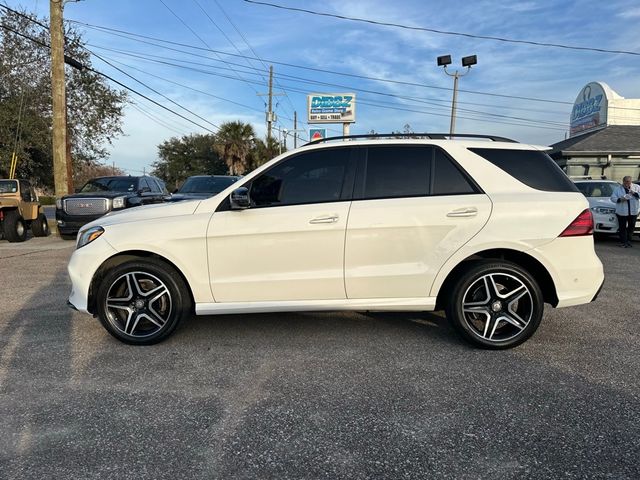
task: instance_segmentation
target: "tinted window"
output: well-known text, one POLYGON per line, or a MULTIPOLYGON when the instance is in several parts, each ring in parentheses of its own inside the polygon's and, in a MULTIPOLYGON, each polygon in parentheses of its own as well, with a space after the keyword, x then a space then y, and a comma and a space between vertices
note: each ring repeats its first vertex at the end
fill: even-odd
POLYGON ((14 193, 18 191, 18 185, 16 180, 0 180, 0 194, 7 193, 14 193))
POLYGON ((138 190, 138 182, 137 178, 131 177, 118 177, 114 178, 103 178, 93 179, 88 182, 82 187, 81 192, 98 192, 105 191, 128 192, 133 192, 138 190))
POLYGON ((551 158, 542 151, 478 148, 470 148, 469 150, 481 156, 521 182, 535 189, 546 191, 569 192, 576 192, 578 189, 551 158))
POLYGON ((476 189, 469 182, 465 176, 461 171, 445 153, 436 147, 434 155, 434 179, 432 193, 434 195, 442 195, 465 194, 476 193, 476 189))
POLYGON ((188 178, 178 191, 178 193, 191 193, 214 194, 218 193, 225 189, 236 181, 237 177, 223 177, 225 176, 217 177, 196 176, 188 178))
POLYGON ((256 206, 275 206, 338 201, 341 197, 343 184, 349 161, 351 150, 347 148, 334 148, 300 154, 277 165, 253 181, 250 192, 252 203, 256 206))
POLYGON ((424 196, 428 194, 430 182, 432 148, 417 146, 378 146, 369 148, 366 165, 364 193, 364 198, 370 199, 377 198, 424 196))
POLYGON ((161 193, 161 190, 157 183, 155 179, 151 177, 149 177, 148 179, 147 177, 147 182, 151 190, 151 192, 156 193, 161 193))
POLYGON ((160 188, 161 193, 165 194, 169 194, 168 193, 166 186, 166 185, 161 179, 154 177, 156 181, 160 188))
POLYGON ((139 181, 138 186, 139 184, 139 189, 148 188, 150 192, 151 191, 151 187, 145 178, 141 178, 139 181))
POLYGON ((577 188, 587 197, 594 197, 598 198, 602 197, 609 198, 613 194, 613 190, 618 186, 618 184, 609 182, 580 182, 576 184, 577 188))

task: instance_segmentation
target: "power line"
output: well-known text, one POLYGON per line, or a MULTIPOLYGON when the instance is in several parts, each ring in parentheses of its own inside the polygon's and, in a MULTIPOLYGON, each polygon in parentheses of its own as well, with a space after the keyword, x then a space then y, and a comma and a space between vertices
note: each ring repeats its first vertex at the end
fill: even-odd
MULTIPOLYGON (((100 71, 86 65, 81 65, 85 69, 91 71, 115 83, 129 91, 164 109, 211 133, 216 133, 209 129, 173 110, 147 96, 128 86, 108 75, 100 71)), ((45 48, 50 48, 50 46, 45 43, 31 37, 23 34, 7 26, 2 24, 1 27, 15 34, 33 42, 45 48)))
MULTIPOLYGON (((206 41, 194 30, 178 15, 163 1, 165 0, 159 0, 175 18, 176 18, 204 44, 209 50, 213 51, 206 41)), ((254 91, 256 94, 258 93, 256 89, 248 83, 247 83, 254 91)), ((244 81, 244 79, 236 72, 237 78, 244 81)), ((219 57, 221 61, 225 61, 219 57)))
MULTIPOLYGON (((120 53, 142 59, 148 59, 153 58, 158 59, 158 63, 166 63, 167 60, 212 68, 226 69, 223 67, 215 67, 211 64, 186 60, 179 58, 175 58, 150 54, 145 52, 139 52, 128 50, 116 49, 88 43, 92 47, 120 53)), ((397 96, 400 98, 409 99, 423 103, 436 102, 430 104, 441 104, 443 107, 450 108, 450 102, 446 100, 442 100, 430 97, 423 99, 417 97, 403 96, 397 96)), ((172 48, 157 44, 152 44, 159 47, 215 62, 221 61, 208 56, 195 53, 184 50, 172 48)), ((470 102, 459 102, 460 104, 480 106, 503 109, 512 109, 513 107, 509 106, 470 102)), ((518 107, 518 110, 549 114, 567 115, 567 112, 561 112, 518 107)), ((254 67, 250 67, 230 62, 222 62, 228 65, 229 64, 242 68, 249 68, 257 72, 261 72, 261 70, 254 67)), ((308 80, 300 77, 280 73, 276 76, 295 79, 308 80)), ((245 74, 255 74, 255 72, 241 71, 245 74)))
MULTIPOLYGON (((358 91, 380 95, 391 96, 391 97, 402 98, 401 96, 368 90, 360 89, 355 89, 352 87, 340 85, 333 84, 325 82, 318 82, 307 79, 302 79, 299 77, 289 76, 285 75, 286 77, 290 77, 304 83, 310 83, 334 86, 341 88, 345 88, 358 91)), ((406 111, 430 115, 446 117, 447 115, 430 112, 426 112, 421 110, 409 109, 396 106, 387 106, 361 100, 360 103, 376 107, 383 108, 406 111)), ((183 107, 167 97, 127 73, 116 67, 104 59, 93 52, 89 51, 95 56, 111 66, 122 73, 133 79, 137 82, 141 84, 172 102, 176 104, 190 113, 202 119, 203 118, 183 107)), ((480 118, 460 117, 460 118, 479 121, 485 122, 506 124, 542 128, 550 129, 550 127, 546 127, 538 125, 531 125, 508 122, 495 121, 480 118)), ((500 116, 506 118, 511 118, 517 120, 528 122, 543 122, 553 126, 553 122, 534 120, 518 117, 500 116)), ((480 112, 469 110, 469 113, 482 115, 501 116, 499 115, 493 114, 486 112, 480 112)), ((423 102, 424 103, 428 103, 414 97, 405 97, 405 98, 423 102)), ((203 73, 216 75, 211 72, 208 72, 196 69, 191 69, 203 73)), ((179 65, 172 64, 177 67, 190 69, 189 67, 186 67, 179 65)), ((227 78, 233 78, 226 76, 217 74, 220 76, 227 78)), ((179 84, 177 85, 187 88, 192 88, 179 84)), ((195 122, 191 122, 203 128, 205 128, 195 122)), ((217 128, 219 128, 215 124, 211 124, 217 128)), ((307 92, 298 90, 302 93, 306 93, 307 92)), ((164 80, 171 82, 171 81, 158 77, 164 80)), ((166 109, 167 108, 159 104, 159 105, 166 109)), ((119 82, 116 82, 119 84, 125 86, 119 82)), ((243 81, 248 82, 244 78, 243 81)), ((241 106, 247 107, 245 104, 241 106)), ((182 118, 186 118, 179 114, 182 118)), ((113 80, 115 80, 110 77, 107 77, 113 80)), ((200 91, 200 93, 206 93, 201 91, 200 91)), ((169 63, 167 62, 160 62, 163 63, 169 63)), ((134 68, 133 66, 128 68, 134 68)), ((139 93, 134 91, 136 93, 140 95, 139 93)))
POLYGON ((130 102, 130 106, 136 110, 159 125, 177 134, 182 135, 186 135, 188 131, 180 129, 178 126, 173 126, 161 119, 156 116, 151 111, 147 110, 140 105, 134 102, 130 102))
MULTIPOLYGON (((280 77, 292 79, 296 82, 317 85, 323 85, 360 92, 412 101, 428 105, 433 105, 448 111, 448 106, 436 104, 414 97, 403 96, 384 92, 358 88, 351 86, 330 83, 281 74, 280 77)), ((565 123, 547 120, 526 118, 462 108, 460 110, 469 113, 528 122, 541 123, 560 127, 564 127, 565 123)), ((118 51, 122 54, 152 62, 163 64, 204 74, 218 76, 225 78, 233 79, 233 77, 205 70, 190 67, 173 63, 163 60, 156 60, 142 55, 130 54, 123 51, 118 51)), ((400 110, 411 111, 421 113, 428 113, 423 111, 409 110, 405 108, 397 108, 400 110)), ((381 106, 380 104, 370 103, 363 103, 373 106, 381 106)), ((214 68, 210 65, 202 65, 207 67, 214 68)), ((242 72, 251 74, 256 72, 242 72)), ((104 47, 94 46, 98 48, 106 48, 104 47)), ((300 93, 307 93, 305 90, 300 93)), ((240 106, 248 107, 245 104, 240 106)))
POLYGON ((640 52, 617 50, 613 50, 591 47, 585 47, 554 43, 539 42, 527 40, 522 40, 499 37, 479 35, 461 32, 446 31, 423 27, 419 27, 387 22, 377 21, 373 20, 315 11, 301 8, 291 7, 265 2, 253 0, 243 0, 248 3, 272 7, 284 10, 296 11, 313 15, 329 17, 345 20, 410 30, 427 32, 445 35, 460 36, 470 38, 497 41, 508 43, 523 44, 544 47, 558 48, 583 51, 589 51, 601 53, 607 53, 640 56, 640 52))
MULTIPOLYGON (((220 96, 179 83, 138 68, 113 59, 109 59, 112 61, 130 69, 134 70, 183 88, 227 102, 255 111, 262 113, 263 110, 231 100, 220 96)), ((113 50, 102 47, 96 47, 98 48, 102 48, 106 50, 113 50)), ((156 62, 156 60, 148 59, 146 60, 156 62)), ((136 57, 144 59, 144 57, 136 56, 136 57)), ((176 67, 180 67, 179 65, 175 65, 176 67)), ((231 78, 230 76, 225 78, 231 78)))
MULTIPOLYGON (((117 29, 87 23, 74 20, 68 20, 68 21, 113 35, 143 43, 185 53, 186 52, 139 39, 152 40, 156 42, 161 42, 166 44, 173 45, 230 56, 246 58, 255 58, 249 56, 230 53, 183 43, 158 38, 117 29)), ((454 90, 448 87, 443 87, 412 82, 376 77, 355 74, 299 65, 285 62, 281 62, 269 59, 264 59, 271 64, 280 65, 312 71, 368 80, 387 83, 448 91, 454 90)), ((565 101, 502 94, 462 89, 458 89, 459 92, 510 99, 514 99, 547 103, 573 105, 573 103, 565 101)))
POLYGON ((212 126, 217 129, 219 129, 219 126, 211 122, 175 101, 153 88, 114 65, 97 54, 89 50, 90 53, 105 63, 109 65, 116 70, 140 84, 160 96, 187 112, 212 126))
MULTIPOLYGON (((268 67, 264 61, 263 61, 250 44, 247 39, 238 28, 231 19, 218 0, 213 0, 216 4, 228 21, 239 35, 250 50, 253 54, 260 62, 265 69, 268 70, 268 67)), ((289 103, 295 112, 296 108, 293 103, 287 92, 283 89, 285 96, 289 102, 289 103)), ((280 88, 280 86, 276 81, 276 86, 280 88)), ((238 53, 242 53, 239 50, 238 53)))

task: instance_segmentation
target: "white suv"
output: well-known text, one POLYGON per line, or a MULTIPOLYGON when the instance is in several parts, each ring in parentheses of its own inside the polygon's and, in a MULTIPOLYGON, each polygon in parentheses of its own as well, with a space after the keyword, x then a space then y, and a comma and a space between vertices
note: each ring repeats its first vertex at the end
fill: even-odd
POLYGON ((186 316, 197 315, 283 311, 355 310, 360 311, 426 311, 443 308, 460 336, 483 348, 507 348, 520 344, 533 334, 542 319, 544 302, 558 308, 592 302, 604 281, 603 268, 593 248, 593 220, 586 199, 542 149, 488 136, 485 140, 450 140, 441 135, 422 134, 414 139, 387 138, 313 143, 279 156, 210 199, 140 207, 103 217, 82 228, 68 268, 72 283, 70 302, 77 310, 94 314, 113 336, 130 344, 151 344, 166 338, 186 316))

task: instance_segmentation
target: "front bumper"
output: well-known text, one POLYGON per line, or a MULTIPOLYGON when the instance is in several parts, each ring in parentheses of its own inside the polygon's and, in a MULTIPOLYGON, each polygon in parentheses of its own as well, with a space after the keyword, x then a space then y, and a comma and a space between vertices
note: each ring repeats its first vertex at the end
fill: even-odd
POLYGON ((618 232, 618 221, 615 213, 611 214, 606 214, 596 213, 592 210, 594 221, 594 231, 597 233, 609 233, 614 234, 618 232))
POLYGON ((91 282, 95 274, 101 265, 109 258, 118 253, 104 238, 98 238, 93 242, 75 251, 72 255, 68 265, 68 272, 72 285, 71 291, 68 302, 72 307, 81 312, 88 313, 89 297, 91 282))
POLYGON ((70 215, 62 210, 56 208, 56 222, 58 230, 61 234, 68 235, 77 234, 80 229, 85 225, 103 216, 105 214, 93 215, 85 215, 81 216, 77 215, 70 215))

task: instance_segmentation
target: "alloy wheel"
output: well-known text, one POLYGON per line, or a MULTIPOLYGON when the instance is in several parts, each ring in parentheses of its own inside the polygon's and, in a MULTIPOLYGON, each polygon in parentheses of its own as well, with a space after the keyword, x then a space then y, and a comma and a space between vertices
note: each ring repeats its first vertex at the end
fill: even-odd
POLYGON ((481 276, 468 287, 463 296, 463 318, 472 333, 485 341, 496 342, 503 342, 514 338, 524 331, 532 318, 534 310, 534 304, 532 294, 528 287, 516 276, 506 273, 490 273, 481 276))
POLYGON ((141 271, 132 271, 119 276, 111 285, 107 293, 105 303, 105 310, 106 316, 111 325, 120 332, 130 337, 137 338, 149 337, 159 332, 169 320, 172 313, 172 298, 169 289, 159 278, 149 273, 141 271))

